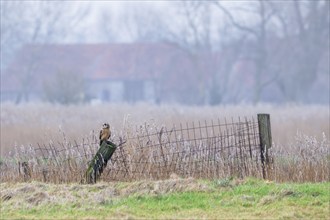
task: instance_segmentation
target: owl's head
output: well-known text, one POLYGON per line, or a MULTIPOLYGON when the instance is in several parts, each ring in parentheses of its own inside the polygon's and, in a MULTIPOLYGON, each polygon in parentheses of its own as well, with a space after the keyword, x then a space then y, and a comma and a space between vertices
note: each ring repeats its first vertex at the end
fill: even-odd
POLYGON ((104 123, 102 127, 104 129, 110 128, 110 127, 108 123, 104 123))

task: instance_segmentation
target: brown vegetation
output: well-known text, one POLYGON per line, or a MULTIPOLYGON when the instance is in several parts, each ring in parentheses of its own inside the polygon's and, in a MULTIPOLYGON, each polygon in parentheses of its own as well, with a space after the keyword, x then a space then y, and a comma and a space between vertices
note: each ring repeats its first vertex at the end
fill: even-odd
POLYGON ((114 199, 125 198, 129 196, 160 195, 173 192, 185 192, 194 191, 205 192, 213 190, 209 185, 192 178, 184 179, 170 179, 162 181, 143 181, 131 183, 112 182, 110 183, 101 182, 94 185, 87 185, 83 186, 75 184, 47 184, 38 182, 26 183, 0 183, 0 201, 15 206, 33 207, 45 204, 57 205, 65 203, 76 204, 89 204, 87 205, 105 204, 114 200, 114 199))
POLYGON ((11 156, 3 161, 1 167, 1 179, 6 180, 23 181, 28 179, 58 183, 63 182, 81 182, 84 178, 84 173, 89 161, 98 149, 98 140, 94 131, 84 132, 89 128, 97 129, 95 125, 100 125, 105 121, 109 121, 114 129, 114 142, 119 143, 119 137, 125 137, 128 142, 116 151, 112 162, 110 162, 102 177, 104 181, 115 180, 158 179, 168 178, 172 171, 176 171, 177 175, 185 177, 192 176, 199 178, 222 178, 230 176, 236 176, 240 177, 249 176, 262 177, 260 170, 260 164, 253 160, 243 160, 243 164, 238 165, 237 161, 222 157, 210 162, 210 142, 201 142, 192 148, 188 143, 183 143, 180 149, 186 149, 200 153, 191 161, 183 163, 181 167, 159 166, 160 161, 154 160, 155 155, 166 155, 161 162, 183 161, 188 154, 180 154, 180 158, 176 157, 169 147, 149 149, 147 145, 149 136, 144 137, 137 142, 128 140, 139 132, 142 138, 144 133, 160 132, 165 124, 169 128, 180 122, 195 122, 233 116, 255 115, 259 112, 267 112, 271 114, 271 119, 274 144, 269 153, 273 157, 273 162, 268 170, 268 178, 277 181, 310 181, 315 182, 329 180, 328 172, 329 155, 327 150, 329 146, 328 137, 329 126, 327 122, 328 114, 326 107, 300 107, 296 106, 288 107, 256 106, 203 107, 199 108, 176 106, 146 106, 142 104, 136 106, 122 105, 87 106, 75 106, 67 107, 48 105, 31 105, 14 107, 9 105, 5 105, 4 112, 1 116, 1 127, 6 129, 2 129, 1 148, 7 152, 8 148, 2 148, 3 144, 11 140, 21 141, 25 139, 27 143, 34 141, 34 144, 12 147, 11 156), (28 162, 32 173, 27 175, 23 171, 19 172, 18 162, 28 162), (47 136, 52 140, 47 144, 42 134, 45 126, 49 128, 47 136), (36 120, 30 119, 34 109, 39 116, 36 120), (54 137, 52 132, 60 133, 63 137, 54 137), (244 165, 245 172, 242 172, 236 168, 244 165), (15 132, 9 134, 8 129, 15 129, 15 132), (54 124, 61 120, 60 128, 54 124), (22 134, 20 139, 12 134, 22 134), (195 163, 204 158, 202 164, 195 163), (142 161, 149 162, 143 166, 142 161), (30 122, 31 128, 27 129, 30 122), (39 147, 35 142, 40 142, 39 147), (30 134, 25 136, 24 132, 30 134), (74 128, 66 131, 70 127, 74 128))

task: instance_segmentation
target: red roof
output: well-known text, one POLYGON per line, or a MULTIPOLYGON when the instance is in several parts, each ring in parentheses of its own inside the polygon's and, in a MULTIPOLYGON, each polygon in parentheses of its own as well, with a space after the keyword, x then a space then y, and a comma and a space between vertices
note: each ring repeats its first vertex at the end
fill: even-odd
POLYGON ((42 80, 61 71, 67 71, 84 75, 84 77, 92 80, 105 79, 152 79, 157 78, 161 75, 174 86, 176 82, 181 81, 178 78, 189 80, 188 78, 193 78, 191 73, 194 69, 192 62, 184 52, 176 47, 161 43, 136 43, 132 44, 81 44, 25 45, 17 54, 15 58, 2 76, 2 90, 11 90, 20 85, 22 81, 20 77, 25 77, 29 70, 32 70, 31 79, 36 87, 40 86, 42 80))

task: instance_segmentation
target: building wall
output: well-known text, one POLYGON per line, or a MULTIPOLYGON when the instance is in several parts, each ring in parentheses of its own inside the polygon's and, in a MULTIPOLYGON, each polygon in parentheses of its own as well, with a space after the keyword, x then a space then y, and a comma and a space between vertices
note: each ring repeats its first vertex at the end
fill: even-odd
POLYGON ((145 100, 149 102, 153 102, 152 103, 156 101, 156 86, 155 81, 151 80, 149 80, 144 82, 144 90, 145 100))
POLYGON ((142 80, 144 81, 138 80, 92 80, 87 83, 87 96, 93 100, 97 100, 103 102, 111 102, 115 103, 124 102, 136 102, 140 101, 151 102, 155 102, 155 84, 153 80, 142 80))
POLYGON ((120 102, 124 99, 123 98, 124 85, 122 81, 104 80, 92 80, 94 81, 89 81, 87 84, 87 90, 86 92, 88 97, 94 100, 94 99, 99 100, 103 102, 120 102))

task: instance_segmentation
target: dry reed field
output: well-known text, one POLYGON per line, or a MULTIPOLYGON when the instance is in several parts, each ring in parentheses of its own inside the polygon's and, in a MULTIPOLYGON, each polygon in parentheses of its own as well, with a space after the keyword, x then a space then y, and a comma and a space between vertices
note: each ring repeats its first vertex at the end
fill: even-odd
MULTIPOLYGON (((182 177, 211 178, 224 178, 230 176, 246 177, 251 176, 262 178, 260 170, 260 162, 238 154, 236 149, 224 148, 224 146, 245 142, 245 138, 231 139, 226 142, 221 142, 208 138, 193 145, 180 139, 178 144, 178 140, 172 141, 181 135, 170 135, 163 130, 184 125, 188 127, 212 123, 217 120, 221 124, 225 124, 229 121, 245 120, 254 120, 258 113, 270 113, 271 119, 273 146, 269 152, 273 160, 267 171, 267 177, 272 180, 281 181, 312 182, 329 181, 329 111, 327 106, 301 106, 293 105, 282 106, 262 105, 254 106, 248 105, 208 107, 192 107, 173 105, 154 106, 141 103, 136 105, 112 104, 93 106, 86 105, 76 106, 62 106, 46 104, 32 104, 15 106, 10 104, 2 104, 1 109, 1 153, 2 157, 1 176, 3 180, 21 181, 30 178, 35 180, 59 183, 64 182, 80 182, 84 177, 84 170, 99 147, 97 136, 101 125, 105 122, 109 122, 113 133, 111 140, 118 144, 121 137, 126 142, 118 148, 103 174, 102 179, 106 181, 114 180, 165 179, 174 173, 182 177), (156 148, 147 147, 153 137, 161 144, 156 148), (30 174, 24 177, 25 161, 29 164, 30 174), (151 136, 155 132, 159 136, 151 136)), ((254 130, 252 121, 250 129, 254 130)), ((255 141, 254 146, 259 144, 255 141)))

